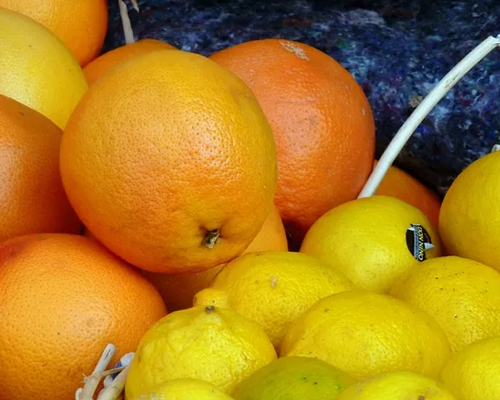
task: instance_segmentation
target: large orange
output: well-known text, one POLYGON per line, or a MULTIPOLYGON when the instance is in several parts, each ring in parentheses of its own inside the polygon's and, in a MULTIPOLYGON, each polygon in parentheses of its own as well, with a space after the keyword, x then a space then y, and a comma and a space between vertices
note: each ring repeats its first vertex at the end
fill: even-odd
POLYGON ((56 0, 0 0, 0 6, 25 15, 42 24, 52 31, 74 54, 81 66, 85 65, 99 54, 103 45, 107 30, 108 18, 108 5, 107 0, 90 0, 78 1, 56 0))
POLYGON ((84 224, 105 246, 130 263, 146 270, 165 273, 196 272, 227 262, 242 252, 257 235, 271 209, 276 186, 276 158, 273 136, 268 123, 254 96, 240 79, 214 62, 200 55, 181 51, 161 50, 127 60, 93 84, 72 115, 63 136, 61 148, 61 171, 64 185, 71 203, 84 224))
POLYGON ((135 351, 141 337, 154 323, 166 314, 164 303, 155 289, 139 272, 123 262, 98 243, 82 236, 63 234, 38 234, 19 237, 3 242, 0 246, 0 399, 5 400, 66 400, 74 398, 75 390, 80 386, 84 376, 90 375, 107 343, 116 344, 118 352, 113 363, 121 356, 130 351, 135 351))
POLYGON ((362 90, 351 75, 336 61, 321 51, 301 43, 277 39, 267 39, 247 42, 215 53, 210 58, 233 72, 245 81, 257 98, 272 127, 277 146, 278 168, 278 184, 276 202, 287 229, 295 241, 300 241, 309 227, 325 212, 342 203, 354 199, 362 188, 371 171, 374 157, 375 136, 374 121, 370 106, 362 90))
POLYGON ((161 41, 153 39, 144 39, 118 47, 100 56, 85 66, 83 70, 89 86, 110 70, 118 65, 131 58, 142 54, 146 54, 154 51, 168 49, 175 49, 175 47, 161 41))
POLYGON ((62 132, 55 124, 41 114, 10 98, 0 95, 0 242, 10 238, 30 233, 57 232, 77 233, 81 229, 81 224, 70 205, 63 188, 59 170, 59 151, 62 132))
MULTIPOLYGON (((213 279, 225 264, 197 273, 167 274, 152 273, 145 271, 143 273, 157 288, 165 301, 169 310, 172 311, 192 307, 195 294, 209 286, 213 279)), ((288 245, 285 230, 277 208, 274 206, 258 234, 242 254, 267 251, 288 251, 288 245)), ((87 231, 86 235, 90 235, 87 231)))
MULTIPOLYGON (((379 186, 375 194, 378 195, 396 197, 421 210, 434 225, 436 227, 438 227, 439 217, 439 213, 441 205, 441 200, 434 192, 412 176, 395 166, 391 166, 387 172, 383 180, 379 186)), ((375 160, 374 167, 377 165, 377 160, 375 160)))

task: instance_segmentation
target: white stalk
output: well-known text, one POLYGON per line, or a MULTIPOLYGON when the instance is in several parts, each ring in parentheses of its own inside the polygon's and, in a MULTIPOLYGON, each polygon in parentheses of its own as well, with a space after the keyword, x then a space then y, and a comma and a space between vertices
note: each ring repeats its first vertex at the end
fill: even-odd
MULTIPOLYGON (((131 24, 130 18, 129 18, 127 5, 125 4, 123 0, 118 0, 118 1, 122 23, 125 39, 125 43, 128 44, 135 42, 133 31, 131 24)), ((134 6, 138 5, 135 2, 134 6)))
POLYGON ((91 375, 85 379, 85 385, 82 389, 78 389, 75 395, 77 400, 93 400, 95 392, 99 384, 102 379, 102 374, 106 369, 108 365, 112 359, 116 351, 116 347, 112 344, 108 344, 102 354, 91 375))
POLYGON ((464 75, 500 44, 500 35, 495 38, 490 36, 481 43, 457 64, 432 90, 414 111, 398 131, 382 155, 376 167, 372 172, 368 180, 357 198, 369 197, 373 196, 388 170, 408 140, 423 120, 440 100, 445 96, 464 75))

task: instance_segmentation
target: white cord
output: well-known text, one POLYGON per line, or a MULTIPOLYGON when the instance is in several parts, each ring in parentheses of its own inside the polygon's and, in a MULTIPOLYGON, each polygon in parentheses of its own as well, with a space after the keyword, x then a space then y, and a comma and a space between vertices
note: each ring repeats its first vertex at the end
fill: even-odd
POLYGON ((398 131, 384 152, 359 195, 358 198, 369 197, 375 193, 385 175, 399 153, 418 126, 434 107, 459 80, 471 69, 495 48, 500 45, 500 35, 495 38, 491 36, 482 42, 458 63, 432 90, 414 111, 398 131))

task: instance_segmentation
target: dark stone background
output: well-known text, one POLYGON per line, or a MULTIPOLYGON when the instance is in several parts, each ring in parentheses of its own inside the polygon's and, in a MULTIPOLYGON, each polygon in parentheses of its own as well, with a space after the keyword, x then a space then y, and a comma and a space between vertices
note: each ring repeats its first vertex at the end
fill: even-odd
MULTIPOLYGON (((393 136, 414 109, 414 100, 425 95, 456 63, 478 44, 490 35, 500 34, 500 0, 469 1, 387 0, 330 0, 266 0, 146 0, 138 2, 142 12, 129 11, 136 38, 157 38, 184 50, 209 55, 216 51, 241 42, 261 38, 278 37, 304 42, 329 54, 347 68, 364 88, 375 114, 377 130, 377 158, 381 154, 393 136)), ((500 143, 499 85, 500 81, 500 51, 495 50, 464 77, 446 97, 442 100, 414 134, 396 161, 397 165, 409 172, 441 194, 445 193, 454 177, 466 166, 489 151, 495 143, 500 143)), ((104 52, 124 43, 122 28, 116 1, 110 1, 110 28, 106 40, 104 52)))

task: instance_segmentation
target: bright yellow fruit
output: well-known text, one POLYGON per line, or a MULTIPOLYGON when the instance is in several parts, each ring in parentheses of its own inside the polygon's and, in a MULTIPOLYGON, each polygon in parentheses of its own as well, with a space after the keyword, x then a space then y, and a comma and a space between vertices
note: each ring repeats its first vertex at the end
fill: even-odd
POLYGON ((283 357, 265 366, 240 383, 233 396, 237 400, 334 400, 342 391, 355 382, 348 374, 323 361, 308 357, 283 357))
POLYGON ((0 7, 0 93, 17 101, 37 111, 51 120, 61 128, 64 128, 69 117, 87 89, 86 79, 78 62, 69 49, 50 31, 42 25, 23 15, 0 7))
POLYGON ((457 353, 453 355, 444 367, 441 374, 441 378, 447 388, 460 400, 495 400, 500 399, 500 337, 481 340, 465 347, 457 353))
MULTIPOLYGON (((428 258, 439 256, 441 252, 440 240, 437 233, 428 219, 420 210, 396 198, 383 196, 375 196, 354 200, 343 204, 326 213, 311 227, 302 244, 300 251, 324 260, 341 272, 360 289, 383 293, 387 293, 395 279, 418 263, 414 255, 424 255, 428 258), (416 231, 411 231, 412 224, 420 225, 428 233, 430 242, 434 247, 427 250, 420 246, 422 253, 417 252, 413 253, 415 241, 411 241, 414 236, 418 236, 418 226, 416 231)), ((425 245, 425 239, 420 245, 425 245)))
POLYGON ((402 371, 382 374, 350 386, 335 399, 338 400, 456 400, 454 396, 440 384, 434 380, 424 376, 410 372, 402 371))
POLYGON ((186 378, 184 379, 177 379, 166 382, 130 400, 232 400, 232 398, 209 383, 201 380, 186 378))
POLYGON ((131 366, 126 384, 126 398, 134 398, 169 380, 184 378, 202 379, 213 384, 230 395, 239 382, 277 357, 274 348, 266 335, 258 325, 231 310, 212 307, 194 307, 189 309, 173 312, 156 323, 141 339, 131 366))
POLYGON ((482 339, 500 335, 500 274, 492 268, 474 261, 454 256, 448 256, 425 261, 418 268, 414 268, 397 282, 392 289, 390 294, 423 310, 432 315, 441 326, 447 335, 452 351, 456 351, 468 344, 482 339))
POLYGON ((500 248, 498 240, 498 228, 500 224, 500 210, 498 206, 500 202, 500 152, 497 151, 480 158, 468 166, 455 180, 449 189, 444 199, 440 213, 440 230, 444 244, 450 254, 456 255, 483 263, 500 271, 500 248))
POLYGON ((220 307, 228 307, 258 323, 268 335, 275 347, 279 349, 286 331, 292 322, 311 306, 319 300, 330 295, 352 289, 353 285, 342 275, 325 262, 304 254, 288 252, 262 252, 247 254, 237 258, 225 266, 212 282, 209 288, 203 290, 195 296, 195 305, 214 305, 220 307))
POLYGON ((450 355, 450 347, 444 332, 432 317, 416 308, 390 296, 361 291, 350 291, 333 295, 318 302, 296 320, 286 334, 282 345, 281 356, 305 356, 318 358, 330 363, 358 379, 364 379, 380 373, 404 370, 419 373, 432 378, 437 378, 442 367, 450 355))

